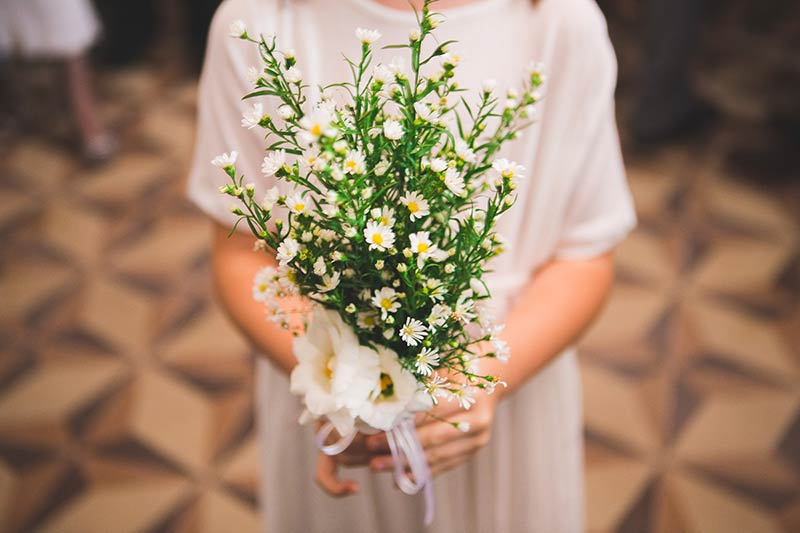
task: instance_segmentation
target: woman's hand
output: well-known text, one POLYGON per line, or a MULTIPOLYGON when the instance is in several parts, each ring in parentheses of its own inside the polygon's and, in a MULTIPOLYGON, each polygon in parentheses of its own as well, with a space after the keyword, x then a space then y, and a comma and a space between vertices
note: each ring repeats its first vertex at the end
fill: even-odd
MULTIPOLYGON (((342 452, 333 456, 328 456, 320 451, 318 454, 315 479, 318 485, 331 496, 342 497, 357 493, 359 489, 358 483, 354 480, 340 480, 338 476, 339 466, 366 466, 374 454, 367 449, 366 435, 358 433, 349 446, 342 452)), ((316 425, 317 431, 322 426, 320 421, 316 425)), ((339 438, 334 430, 332 439, 339 438)))
MULTIPOLYGON (((475 396, 476 402, 469 410, 465 410, 455 401, 441 401, 432 411, 433 415, 448 422, 460 423, 462 429, 458 429, 447 423, 427 415, 418 416, 417 431, 433 476, 447 471, 466 461, 489 442, 498 399, 499 395, 480 392, 475 396)), ((367 447, 375 455, 369 462, 370 469, 377 472, 393 470, 393 463, 385 433, 367 437, 367 447)))

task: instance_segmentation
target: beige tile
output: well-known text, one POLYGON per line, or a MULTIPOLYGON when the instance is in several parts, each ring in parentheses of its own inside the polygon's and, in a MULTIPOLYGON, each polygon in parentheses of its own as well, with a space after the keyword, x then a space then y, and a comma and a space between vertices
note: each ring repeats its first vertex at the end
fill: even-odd
POLYGON ((138 439, 175 462, 194 470, 200 469, 208 465, 210 460, 210 441, 214 430, 213 407, 207 397, 193 387, 175 379, 147 369, 141 373, 136 384, 135 399, 131 406, 130 417, 130 430, 138 439))
POLYGON ((106 235, 106 222, 98 215, 92 213, 79 203, 62 200, 57 200, 48 206, 46 214, 43 218, 40 229, 43 240, 49 245, 85 264, 95 263, 101 257, 106 235))
POLYGON ((109 279, 95 277, 82 295, 82 308, 79 315, 79 323, 90 332, 109 342, 117 349, 128 351, 145 351, 152 333, 153 302, 148 294, 109 279))
POLYGON ((0 425, 11 425, 23 423, 35 424, 63 420, 125 376, 125 365, 119 360, 108 358, 80 358, 59 362, 53 361, 20 379, 0 396, 0 425))
POLYGON ((600 316, 580 342, 581 348, 610 354, 619 353, 625 354, 631 350, 644 345, 648 333, 665 311, 668 302, 667 297, 662 291, 618 283, 615 287, 609 300, 600 316))
POLYGON ((153 526, 187 496, 188 486, 186 482, 177 480, 154 483, 121 483, 93 486, 69 503, 44 524, 41 531, 47 533, 88 533, 129 532, 144 531, 153 526))
POLYGON ((198 224, 196 219, 168 217, 164 217, 138 240, 113 255, 112 264, 121 270, 132 275, 154 278, 170 278, 175 276, 184 275, 189 266, 208 250, 210 239, 210 232, 205 224, 198 224))
POLYGON ((759 533, 778 533, 780 529, 779 525, 768 509, 698 477, 691 476, 687 474, 674 475, 670 480, 670 490, 674 495, 687 527, 687 533, 727 533, 736 532, 759 533))
POLYGON ((787 245, 773 244, 746 239, 730 240, 714 242, 710 251, 702 260, 692 276, 695 283, 704 288, 736 294, 741 293, 758 293, 773 288, 780 275, 795 251, 787 245))
POLYGON ((24 320, 29 314, 68 287, 75 278, 72 270, 68 267, 32 259, 12 263, 8 269, 0 274, 0 292, 3 296, 3 304, 0 308, 0 320, 9 323, 24 320))
POLYGON ((595 465, 588 468, 586 472, 587 518, 587 531, 594 533, 615 531, 647 485, 649 478, 648 467, 638 461, 620 458, 595 465))
POLYGON ((0 461, 0 531, 11 531, 11 516, 14 511, 14 500, 18 489, 16 476, 12 470, 4 463, 0 461))
POLYGON ((26 187, 33 187, 46 194, 55 193, 65 186, 66 179, 77 167, 75 160, 69 153, 51 144, 37 141, 29 141, 17 145, 11 152, 4 166, 4 173, 19 176, 26 187))
POLYGON ((751 371, 782 381, 796 380, 798 376, 797 365, 786 342, 781 335, 774 322, 766 318, 760 318, 719 303, 695 297, 684 303, 682 307, 684 314, 690 321, 690 326, 697 340, 699 352, 723 358, 751 371))
POLYGON ((631 449, 644 453, 654 450, 658 445, 658 436, 652 417, 643 403, 644 398, 636 383, 600 366, 592 364, 584 364, 581 369, 584 391, 584 419, 586 427, 591 431, 631 449))
POLYGON ((252 365, 249 357, 250 347, 240 334, 217 307, 211 307, 180 330, 158 350, 159 357, 166 363, 194 375, 213 381, 228 381, 242 378, 242 371, 248 371, 252 365))
POLYGON ((145 190, 162 181, 168 170, 167 164, 161 156, 139 153, 133 153, 120 155, 113 164, 96 171, 90 172, 81 176, 79 190, 86 197, 102 203, 113 204, 136 201, 145 190))
POLYGON ((794 418, 800 403, 800 394, 765 392, 759 393, 721 395, 706 399, 687 423, 681 434, 676 447, 676 454, 682 459, 693 462, 733 460, 770 456, 773 452, 794 418))
POLYGON ((255 436, 251 436, 236 449, 226 458, 224 459, 219 467, 220 477, 228 484, 246 492, 256 495, 258 487, 258 482, 260 474, 259 467, 259 446, 255 436))
POLYGON ((729 179, 716 179, 708 188, 706 195, 707 208, 711 215, 719 218, 732 225, 751 231, 755 229, 767 233, 777 241, 783 242, 796 240, 798 233, 797 224, 777 201, 760 191, 742 184, 736 183, 729 179))
POLYGON ((237 498, 224 491, 212 491, 204 496, 200 508, 201 518, 199 531, 206 533, 215 533, 225 531, 248 533, 255 533, 260 530, 257 512, 249 506, 237 498))
POLYGON ((664 240, 642 231, 635 231, 626 238, 615 250, 615 259, 617 266, 628 272, 653 284, 663 287, 669 287, 675 280, 678 270, 677 260, 672 257, 664 244, 664 240))

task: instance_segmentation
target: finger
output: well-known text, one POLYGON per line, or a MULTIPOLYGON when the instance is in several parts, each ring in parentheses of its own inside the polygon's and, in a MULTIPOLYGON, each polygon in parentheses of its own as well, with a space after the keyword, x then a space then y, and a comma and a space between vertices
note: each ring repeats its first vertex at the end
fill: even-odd
POLYGON ((372 471, 377 472, 382 472, 391 471, 394 466, 393 457, 390 455, 378 455, 370 459, 369 463, 369 467, 372 471))
POLYGON ((390 450, 387 439, 386 433, 380 433, 378 434, 369 436, 367 439, 367 446, 369 450, 372 454, 384 454, 390 452, 390 450))
POLYGON ((430 467, 431 476, 435 477, 444 473, 462 464, 466 461, 467 457, 465 456, 458 456, 450 458, 446 461, 440 461, 435 465, 430 467))
POLYGON ((341 497, 356 493, 358 490, 358 484, 353 480, 348 480, 342 481, 338 479, 338 466, 335 460, 331 457, 321 453, 318 456, 316 471, 316 481, 321 488, 329 494, 336 497, 341 497))
POLYGON ((332 457, 339 465, 349 467, 362 466, 367 465, 374 455, 367 453, 349 453, 346 451, 332 457))

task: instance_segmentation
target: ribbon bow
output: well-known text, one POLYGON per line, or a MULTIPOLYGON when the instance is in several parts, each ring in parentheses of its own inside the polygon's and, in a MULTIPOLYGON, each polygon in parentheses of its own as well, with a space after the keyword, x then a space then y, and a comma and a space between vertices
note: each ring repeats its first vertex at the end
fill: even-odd
MULTIPOLYGON (((425 507, 424 523, 427 527, 432 523, 434 511, 434 497, 431 473, 421 445, 412 419, 406 418, 386 432, 387 439, 393 460, 394 471, 393 476, 398 487, 406 494, 413 495, 422 490, 424 495, 425 507), (406 474, 404 464, 409 466, 413 479, 406 474)), ((324 444, 335 427, 328 420, 319 430, 316 435, 316 445, 325 454, 331 456, 339 454, 351 444, 356 435, 357 431, 355 430, 329 445, 324 444)))

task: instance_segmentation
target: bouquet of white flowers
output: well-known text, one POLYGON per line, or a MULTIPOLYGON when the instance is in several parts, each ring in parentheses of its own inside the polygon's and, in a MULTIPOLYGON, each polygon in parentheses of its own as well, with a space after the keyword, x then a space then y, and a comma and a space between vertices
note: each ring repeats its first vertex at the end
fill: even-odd
POLYGON ((296 295, 309 304, 293 347, 298 362, 291 375, 291 391, 301 397, 305 408, 303 420, 320 419, 325 422, 317 441, 326 454, 344 450, 357 432, 387 431, 394 455, 405 454, 416 480, 412 484, 401 469, 396 471, 401 488, 412 493, 427 485, 425 462, 410 421, 414 412, 430 410, 440 399, 458 402, 467 410, 477 389, 492 391, 501 382, 497 376, 480 374, 476 362, 482 357, 508 358, 508 349, 480 302, 491 296, 482 278, 488 261, 503 250, 503 240, 493 229, 499 217, 513 205, 516 180, 522 178, 522 167, 495 154, 530 122, 543 78, 540 66, 533 63, 519 90, 509 89, 504 102, 498 100, 492 79, 483 83, 477 102, 470 106, 453 78, 460 58, 450 50, 453 41, 430 44, 432 33, 443 17, 430 9, 427 0, 406 43, 385 47, 409 50, 410 70, 401 58, 372 67, 372 43, 382 36, 377 31, 358 29, 355 36, 362 42, 360 60, 348 60, 354 79, 320 88, 321 99, 309 107, 301 73, 293 53, 277 50, 275 37, 252 38, 240 21, 230 27, 233 36, 257 45, 264 68, 249 71, 254 90, 244 98, 270 97, 279 99, 276 118, 265 113, 262 103, 255 103, 242 119, 242 126, 265 128, 269 142, 261 171, 293 185, 291 194, 282 195, 276 186, 256 200, 255 186, 235 171, 236 151, 213 160, 232 180, 221 190, 241 203, 232 209, 257 237, 256 248, 275 251, 279 267, 266 267, 255 278, 253 295, 267 306, 271 318, 288 329, 293 321, 285 302, 296 295), (334 427, 342 439, 326 447, 325 440, 334 427), (495 348, 477 351, 478 341, 495 348))

